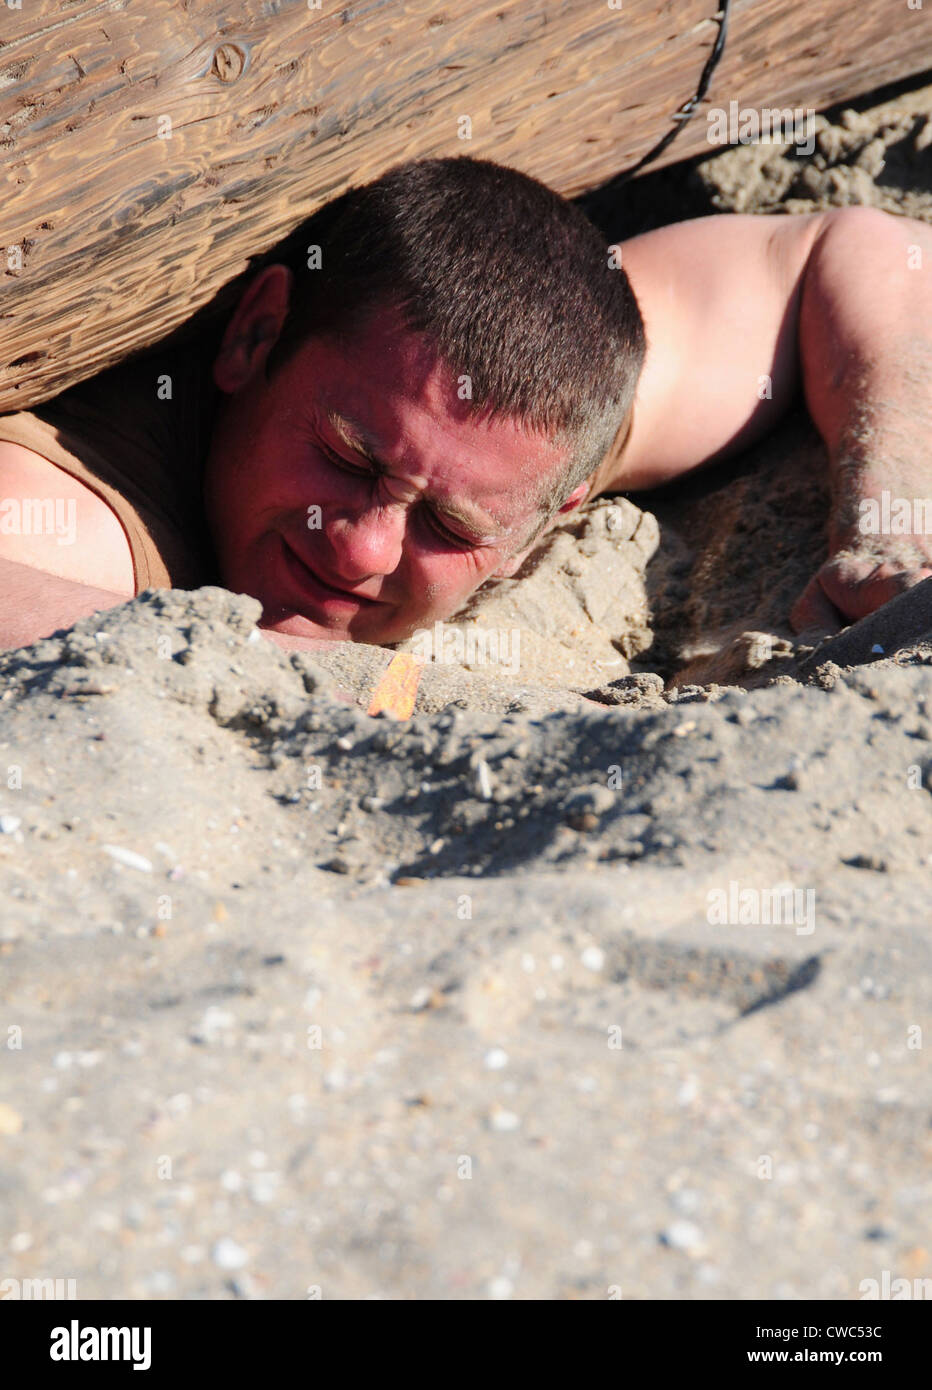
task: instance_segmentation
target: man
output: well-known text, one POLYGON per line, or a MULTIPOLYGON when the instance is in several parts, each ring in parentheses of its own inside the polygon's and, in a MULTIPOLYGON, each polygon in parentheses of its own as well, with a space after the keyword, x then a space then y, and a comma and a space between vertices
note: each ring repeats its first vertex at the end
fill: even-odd
POLYGON ((486 578, 515 572, 547 526, 598 493, 650 488, 749 446, 777 423, 800 389, 825 442, 831 479, 830 556, 792 610, 795 629, 826 628, 860 617, 932 572, 932 540, 923 532, 864 527, 864 502, 919 498, 928 489, 927 439, 932 421, 932 229, 868 209, 845 208, 811 216, 720 216, 669 226, 609 249, 578 209, 535 181, 487 162, 463 158, 406 164, 322 210, 248 282, 218 340, 151 355, 84 384, 34 412, 0 418, 0 564, 6 597, 0 635, 6 647, 28 642, 154 585, 218 582, 261 599, 264 629, 283 646, 311 646, 323 639, 390 643, 455 612, 486 578), (24 527, 23 516, 53 516, 52 504, 74 518, 73 546, 60 527, 24 527))

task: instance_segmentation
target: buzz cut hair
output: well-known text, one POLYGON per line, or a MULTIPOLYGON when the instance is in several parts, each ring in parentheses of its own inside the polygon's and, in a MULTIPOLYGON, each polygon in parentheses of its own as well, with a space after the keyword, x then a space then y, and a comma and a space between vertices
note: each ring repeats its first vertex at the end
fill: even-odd
POLYGON ((541 490, 539 508, 551 514, 597 469, 630 412, 646 349, 644 326, 635 295, 619 259, 581 209, 533 177, 490 161, 463 156, 406 162, 323 206, 265 260, 288 264, 296 278, 289 314, 267 365, 272 372, 311 336, 357 332, 376 308, 395 307, 411 331, 424 336, 456 380, 468 379, 471 411, 511 418, 569 449, 565 474, 541 490), (319 266, 309 267, 308 247, 320 247, 319 266))

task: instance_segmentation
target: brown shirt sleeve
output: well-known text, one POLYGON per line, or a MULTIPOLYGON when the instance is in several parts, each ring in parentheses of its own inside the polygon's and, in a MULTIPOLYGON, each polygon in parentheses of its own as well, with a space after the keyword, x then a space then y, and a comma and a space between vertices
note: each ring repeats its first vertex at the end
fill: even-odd
POLYGON ((131 549, 136 594, 150 587, 172 587, 171 575, 156 543, 138 512, 116 487, 105 481, 108 471, 106 460, 101 459, 86 439, 74 437, 29 412, 22 412, 15 415, 0 417, 0 440, 24 446, 48 460, 88 487, 115 512, 124 529, 131 549))
POLYGON ((205 363, 195 352, 167 357, 151 356, 113 369, 28 412, 0 416, 0 440, 19 444, 39 454, 91 489, 115 512, 125 532, 131 549, 137 593, 149 587, 191 588, 220 581, 204 515, 202 496, 203 467, 209 445, 213 395, 206 378, 205 363))

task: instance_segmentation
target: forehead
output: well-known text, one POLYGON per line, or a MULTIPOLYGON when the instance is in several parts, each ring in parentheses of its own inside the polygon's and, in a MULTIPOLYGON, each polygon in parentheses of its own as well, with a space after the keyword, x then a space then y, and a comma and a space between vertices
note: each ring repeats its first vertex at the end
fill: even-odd
POLYGON ((311 355, 305 354, 306 386, 323 417, 335 415, 353 426, 369 449, 388 470, 445 502, 469 501, 481 508, 504 529, 513 530, 537 515, 537 501, 543 486, 554 479, 567 463, 567 447, 511 418, 472 410, 468 380, 445 367, 425 339, 403 328, 395 311, 379 310, 358 333, 345 339, 320 339, 311 355))

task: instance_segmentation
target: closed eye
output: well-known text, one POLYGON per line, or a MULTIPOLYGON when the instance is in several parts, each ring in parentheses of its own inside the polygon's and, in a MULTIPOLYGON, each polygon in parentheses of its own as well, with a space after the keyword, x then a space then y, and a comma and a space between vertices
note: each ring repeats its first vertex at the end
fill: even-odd
POLYGON ((343 471, 355 476, 373 478, 376 474, 372 467, 365 463, 355 464, 337 453, 322 441, 318 445, 319 450, 330 463, 343 471))
MULTIPOLYGON (((476 538, 463 536, 449 529, 435 512, 425 506, 423 513, 430 530, 446 544, 461 550, 474 549, 479 543, 476 538)), ((378 471, 368 463, 354 464, 338 453, 322 440, 318 442, 318 449, 330 463, 342 471, 353 476, 371 479, 378 477, 378 471)))
POLYGON ((426 507, 425 514, 430 529, 444 542, 459 549, 474 549, 478 543, 475 538, 468 538, 452 531, 447 527, 435 512, 426 507))

